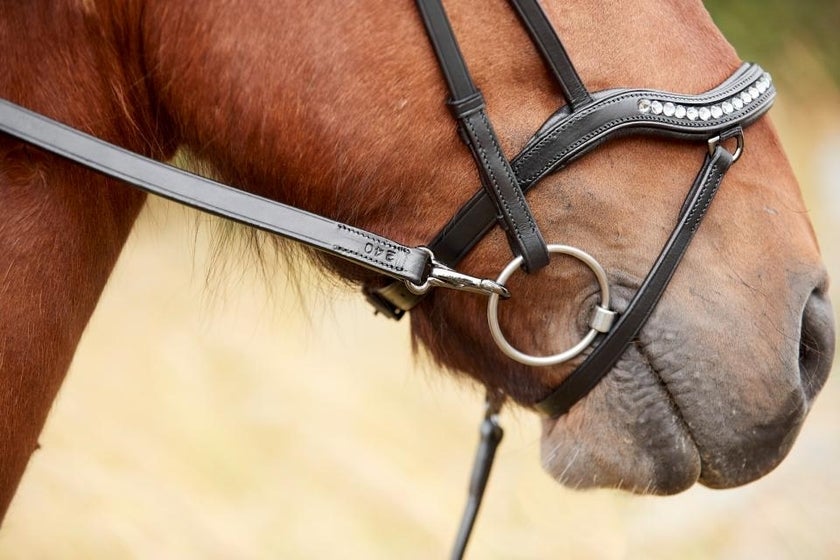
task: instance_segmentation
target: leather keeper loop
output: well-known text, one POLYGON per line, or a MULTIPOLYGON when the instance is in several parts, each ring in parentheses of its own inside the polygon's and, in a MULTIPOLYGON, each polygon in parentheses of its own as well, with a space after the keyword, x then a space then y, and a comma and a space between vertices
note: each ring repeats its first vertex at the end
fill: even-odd
POLYGON ((452 114, 456 119, 460 120, 464 119, 481 110, 485 107, 485 101, 480 91, 476 92, 464 98, 454 100, 450 100, 446 103, 452 114))

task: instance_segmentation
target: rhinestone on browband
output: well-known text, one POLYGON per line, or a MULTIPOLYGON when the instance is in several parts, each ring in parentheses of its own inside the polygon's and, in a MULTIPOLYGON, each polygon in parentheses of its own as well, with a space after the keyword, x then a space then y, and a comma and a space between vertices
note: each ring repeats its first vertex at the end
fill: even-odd
POLYGON ((638 101, 638 111, 643 114, 662 115, 692 121, 700 120, 702 121, 715 120, 739 110, 756 100, 770 88, 772 81, 770 74, 765 72, 760 78, 730 98, 712 105, 697 106, 676 104, 669 101, 653 100, 645 98, 638 101))

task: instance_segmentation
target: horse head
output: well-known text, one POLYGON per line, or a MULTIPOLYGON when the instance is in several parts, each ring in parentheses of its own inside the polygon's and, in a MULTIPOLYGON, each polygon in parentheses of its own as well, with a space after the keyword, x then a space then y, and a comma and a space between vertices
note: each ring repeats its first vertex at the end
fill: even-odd
MULTIPOLYGON (((646 325, 610 372, 591 393, 560 418, 543 418, 542 458, 545 469, 560 482, 577 487, 617 487, 638 492, 674 493, 698 482, 716 488, 738 486, 766 474, 784 458, 830 369, 834 335, 825 271, 797 184, 768 117, 747 129, 745 155, 726 178, 682 264, 646 325)), ((546 240, 584 248, 604 265, 622 311, 640 286, 677 219, 683 194, 704 154, 698 146, 645 138, 615 140, 548 178, 528 196, 546 240)), ((694 93, 704 92, 724 80, 740 62, 700 5, 635 3, 630 10, 547 2, 546 8, 591 91, 624 85, 694 93)), ((412 316, 415 335, 441 364, 469 374, 530 407, 563 382, 582 359, 548 368, 527 367, 507 359, 489 340, 480 301, 461 294, 440 293, 412 316)), ((513 345, 542 356, 572 345, 584 334, 598 287, 591 272, 571 258, 555 258, 549 267, 535 274, 514 277, 509 287, 514 297, 503 305, 501 322, 513 345)), ((462 23, 465 49, 486 72, 481 82, 508 149, 515 154, 539 117, 549 114, 557 99, 537 61, 512 16, 492 15, 506 42, 490 43, 474 28, 462 23)), ((498 230, 487 236, 465 262, 465 269, 491 277, 508 259, 503 235, 498 230)), ((452 166, 449 176, 464 177, 464 150, 454 146, 438 161, 452 166)), ((473 13, 467 9, 460 15, 466 23, 473 13)))
MULTIPOLYGON (((771 124, 766 117, 747 130, 744 158, 732 169, 686 257, 651 318, 609 374, 594 391, 562 417, 543 419, 543 464, 556 479, 576 487, 613 486, 640 492, 673 493, 698 482, 715 488, 742 485, 770 471, 786 454, 830 368, 834 335, 825 272, 799 190, 771 124)), ((467 148, 460 142, 441 103, 445 89, 430 51, 415 25, 405 24, 400 49, 378 48, 392 43, 374 32, 365 39, 342 37, 342 64, 351 64, 355 87, 328 89, 329 78, 319 74, 312 83, 326 85, 322 114, 330 114, 328 132, 355 183, 342 199, 345 215, 411 244, 426 243, 479 184, 467 148), (344 59, 348 43, 359 48, 358 67, 344 59), (390 68, 392 77, 374 78, 379 68, 390 68), (336 97, 349 113, 335 115, 336 97)), ((704 155, 696 145, 648 138, 615 140, 548 178, 529 194, 529 201, 546 240, 584 248, 606 267, 621 312, 641 284, 679 214, 682 197, 704 155)), ((635 3, 628 18, 626 9, 547 3, 546 8, 591 91, 623 85, 699 94, 721 83, 741 62, 700 5, 635 3)), ((509 7, 473 5, 453 5, 452 18, 465 54, 485 96, 506 153, 516 154, 543 120, 557 108, 559 93, 509 7)), ((440 365, 462 373, 530 408, 563 382, 579 361, 535 369, 509 360, 492 342, 484 319, 484 300, 468 294, 441 292, 429 298, 411 313, 415 338, 440 365)), ((550 354, 575 343, 584 331, 599 288, 590 271, 570 257, 555 257, 545 270, 511 280, 512 300, 502 305, 502 327, 515 346, 537 355, 550 354)), ((465 259, 462 269, 480 277, 494 277, 511 257, 503 234, 497 227, 465 259)))
MULTIPOLYGON (((208 165, 219 178, 245 189, 416 246, 427 244, 480 186, 474 163, 444 106, 445 85, 420 21, 410 3, 342 2, 292 3, 252 2, 235 10, 226 2, 57 2, 62 18, 21 6, 10 10, 0 38, 10 62, 0 66, 0 95, 148 155, 166 160, 179 148, 208 165), (43 35, 55 38, 50 49, 39 48, 43 35), (45 84, 39 71, 55 77, 45 84)), ((563 416, 543 418, 542 463, 559 482, 579 487, 606 486, 651 493, 675 493, 697 482, 716 488, 744 484, 770 471, 787 453, 830 368, 834 338, 826 274, 799 190, 773 127, 766 115, 744 131, 744 153, 726 176, 674 277, 649 319, 602 381, 563 416)), ((73 350, 143 199, 114 192, 106 180, 4 142, 0 179, 5 185, 1 235, 11 262, 3 290, 21 303, 15 310, 16 329, 0 326, 8 380, 28 380, 1 394, 9 420, 0 448, 9 459, 0 469, 3 487, 15 486, 73 350), (43 311, 62 302, 46 282, 28 281, 49 273, 74 290, 70 308, 60 315, 43 311), (24 224, 39 215, 37 236, 22 236, 8 224, 24 224), (61 235, 71 252, 43 252, 61 235), (54 343, 43 352, 29 353, 47 337, 54 343), (48 198, 37 194, 44 183, 52 187, 48 198)), ((681 212, 681 202, 705 156, 705 146, 671 139, 616 138, 546 178, 528 193, 528 202, 546 241, 585 249, 604 267, 619 314, 637 291, 681 212)), ((742 63, 698 2, 628 2, 611 4, 584 0, 544 5, 589 91, 629 86, 698 95, 724 82, 742 63)), ((564 101, 514 12, 503 1, 448 2, 453 27, 492 117, 502 151, 512 157, 564 101)), ((464 292, 437 291, 410 312, 414 339, 436 363, 530 409, 560 385, 584 358, 540 369, 510 360, 490 339, 483 297, 464 292)), ((555 255, 548 266, 532 274, 515 274, 507 286, 514 297, 500 304, 501 328, 514 346, 534 355, 552 354, 579 341, 601 290, 589 269, 570 256, 555 255)), ((495 227, 466 256, 458 269, 480 278, 495 278, 512 257, 503 231, 495 227)), ((377 283, 372 273, 329 258, 325 264, 352 283, 377 283)))

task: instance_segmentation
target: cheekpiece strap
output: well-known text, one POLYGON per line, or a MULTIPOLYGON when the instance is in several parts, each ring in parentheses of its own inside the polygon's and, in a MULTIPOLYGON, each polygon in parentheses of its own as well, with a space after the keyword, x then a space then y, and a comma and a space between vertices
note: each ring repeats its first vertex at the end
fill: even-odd
POLYGON ((461 137, 472 153, 484 191, 493 208, 493 217, 505 231, 513 253, 523 257, 525 270, 534 271, 548 264, 549 258, 545 243, 509 161, 504 154, 486 111, 483 97, 473 83, 448 19, 440 0, 416 0, 431 42, 450 91, 451 98, 448 104, 459 125, 461 137))

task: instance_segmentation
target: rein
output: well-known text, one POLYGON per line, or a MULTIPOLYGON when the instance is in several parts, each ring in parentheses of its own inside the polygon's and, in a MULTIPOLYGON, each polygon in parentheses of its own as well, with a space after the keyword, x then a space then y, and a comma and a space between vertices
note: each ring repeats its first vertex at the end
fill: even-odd
MULTIPOLYGON (((562 91, 567 103, 546 121, 517 156, 509 161, 500 149, 481 94, 472 79, 440 0, 415 0, 450 93, 447 104, 474 159, 482 187, 425 247, 410 247, 370 232, 225 185, 133 153, 0 98, 0 131, 150 193, 302 243, 373 270, 394 280, 383 287, 364 286, 364 294, 377 311, 396 320, 419 303, 432 288, 463 290, 488 296, 488 320, 491 334, 503 352, 512 359, 535 367, 565 362, 592 348, 584 360, 558 387, 532 406, 548 417, 562 416, 609 372, 648 319, 672 277, 726 173, 744 150, 743 129, 768 111, 776 95, 770 76, 756 64, 743 64, 724 83, 702 94, 690 95, 642 89, 613 89, 592 93, 587 90, 538 0, 509 0, 562 91), (544 178, 610 139, 631 134, 652 135, 703 143, 707 153, 682 205, 676 225, 640 288, 621 315, 610 309, 608 276, 596 259, 579 248, 545 242, 524 195, 544 178), (593 308, 588 331, 579 344, 553 356, 533 356, 520 352, 506 340, 497 320, 499 299, 512 297, 504 283, 520 268, 529 273, 547 266, 553 253, 569 254, 591 269, 601 288, 601 301, 593 308), (505 230, 514 258, 496 280, 477 278, 457 271, 455 267, 495 224, 505 230), (737 143, 732 153, 722 145, 731 139, 737 143)), ((488 389, 487 406, 471 481, 468 502, 451 558, 463 557, 487 482, 495 451, 503 435, 497 420, 504 396, 488 389)))

